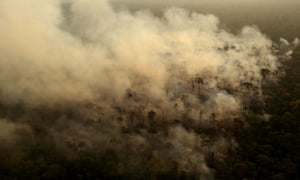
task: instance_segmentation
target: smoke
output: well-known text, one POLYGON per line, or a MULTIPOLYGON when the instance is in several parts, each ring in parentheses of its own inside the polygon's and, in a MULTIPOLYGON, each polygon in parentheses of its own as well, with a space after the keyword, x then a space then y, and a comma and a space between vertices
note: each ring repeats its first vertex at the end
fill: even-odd
MULTIPOLYGON (((293 48, 288 41, 281 39, 277 46, 254 26, 246 26, 236 35, 222 29, 218 18, 209 14, 201 14, 178 8, 167 8, 161 16, 155 16, 148 10, 131 11, 124 9, 115 9, 105 0, 30 0, 26 1, 16 0, 2 0, 0 4, 0 91, 1 117, 11 119, 9 123, 0 119, 1 127, 12 129, 16 126, 31 126, 32 132, 28 130, 24 133, 33 138, 50 139, 57 149, 70 158, 74 158, 79 151, 103 151, 114 148, 128 172, 160 171, 169 172, 173 171, 191 173, 200 178, 208 179, 212 178, 212 174, 206 163, 205 155, 211 151, 226 155, 226 149, 234 144, 230 138, 213 138, 202 129, 231 126, 233 119, 242 117, 243 111, 249 111, 252 99, 263 105, 263 85, 265 81, 275 81, 279 73, 282 62, 293 48), (146 167, 142 166, 147 156, 149 161, 146 167), (46 133, 41 137, 35 133, 46 133), (211 139, 209 143, 205 142, 206 138, 211 139), (283 56, 276 55, 283 51, 283 56)), ((14 134, 10 130, 0 138, 14 134)), ((300 44, 297 38, 293 44, 300 44)))

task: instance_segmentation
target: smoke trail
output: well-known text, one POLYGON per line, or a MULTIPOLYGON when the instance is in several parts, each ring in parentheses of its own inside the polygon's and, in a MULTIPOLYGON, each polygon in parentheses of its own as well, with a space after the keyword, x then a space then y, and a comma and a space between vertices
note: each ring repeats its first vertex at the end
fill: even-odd
MULTIPOLYGON (((19 0, 2 0, 0 4, 0 90, 1 116, 17 124, 27 124, 33 129, 25 131, 27 135, 38 139, 37 132, 45 131, 45 137, 51 140, 62 153, 73 158, 77 152, 99 149, 114 149, 119 155, 122 163, 128 166, 127 172, 160 171, 170 171, 193 173, 197 177, 207 179, 213 178, 205 160, 205 155, 211 150, 225 155, 225 144, 232 147, 235 141, 222 137, 208 143, 204 140, 211 137, 203 129, 231 126, 232 119, 241 118, 243 111, 251 111, 251 103, 263 108, 263 86, 268 81, 276 80, 282 61, 291 54, 292 47, 286 40, 280 39, 281 44, 276 47, 280 52, 284 51, 282 58, 277 58, 273 43, 254 26, 246 26, 236 35, 221 29, 219 19, 212 15, 205 15, 178 8, 167 8, 161 17, 153 15, 150 11, 144 10, 133 12, 124 9, 116 10, 107 1, 91 0, 48 0, 44 1, 34 0, 23 1, 19 0), (147 166, 141 166, 147 157, 150 162, 147 166)), ((1 126, 12 126, 1 121, 1 126)), ((294 45, 300 43, 296 38, 294 45)))

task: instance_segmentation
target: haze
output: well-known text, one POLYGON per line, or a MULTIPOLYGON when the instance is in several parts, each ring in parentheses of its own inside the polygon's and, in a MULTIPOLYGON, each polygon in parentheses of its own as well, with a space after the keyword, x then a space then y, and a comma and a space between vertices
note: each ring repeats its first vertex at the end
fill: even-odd
POLYGON ((223 24, 233 30, 237 30, 243 26, 252 24, 256 25, 264 32, 278 41, 278 36, 283 36, 290 39, 300 35, 300 25, 298 18, 300 15, 300 1, 296 0, 201 0, 197 1, 187 0, 188 1, 180 0, 172 0, 162 1, 156 0, 152 1, 140 0, 142 1, 134 0, 112 0, 113 3, 118 6, 125 6, 133 10, 146 8, 158 12, 168 7, 177 6, 186 8, 197 12, 204 13, 214 14, 220 18, 223 24))
MULTIPOLYGON (((295 1, 267 1, 263 4, 256 1, 200 1, 118 1, 92 0, 0 0, 0 169, 0 179, 162 179, 167 176, 171 179, 201 179, 210 180, 216 177, 225 177, 227 172, 235 175, 233 168, 240 167, 241 162, 231 163, 236 160, 244 160, 243 154, 252 155, 244 145, 246 141, 239 139, 255 136, 257 131, 250 129, 254 123, 267 123, 272 117, 267 102, 286 71, 285 66, 292 58, 299 43, 297 36, 299 32, 299 3, 295 1)), ((255 155, 253 159, 264 165, 272 161, 268 157, 255 155)), ((241 178, 259 179, 260 174, 240 174, 241 178)), ((244 169, 249 170, 252 163, 242 163, 244 169)), ((252 147, 257 148, 253 139, 252 147)), ((260 132, 267 132, 267 127, 260 132)))

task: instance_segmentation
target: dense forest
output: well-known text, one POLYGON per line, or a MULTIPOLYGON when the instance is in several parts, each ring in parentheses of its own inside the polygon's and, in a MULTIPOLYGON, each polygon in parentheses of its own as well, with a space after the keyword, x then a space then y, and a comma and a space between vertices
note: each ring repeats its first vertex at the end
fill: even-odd
POLYGON ((297 17, 290 18, 298 9, 282 2, 269 8, 267 4, 253 4, 249 10, 243 4, 229 5, 224 3, 191 7, 193 3, 183 8, 171 7, 161 4, 166 9, 160 9, 158 4, 136 3, 126 5, 113 1, 50 0, 46 1, 32 0, 24 1, 10 0, 0 2, 0 179, 6 180, 119 179, 197 179, 205 180, 220 179, 233 179, 254 180, 259 179, 282 180, 299 180, 300 160, 300 88, 300 54, 298 34, 299 25, 294 22, 297 17), (232 18, 238 14, 243 16, 232 18), (252 9, 258 9, 256 14, 252 9), (279 23, 273 23, 279 19, 279 23))
MULTIPOLYGON (((234 151, 232 151, 225 161, 222 162, 211 160, 211 166, 216 168, 216 179, 223 179, 299 179, 299 164, 300 156, 299 152, 300 148, 299 135, 299 119, 298 119, 300 111, 298 103, 300 95, 299 78, 300 56, 299 51, 295 53, 293 60, 292 60, 285 64, 286 73, 280 80, 278 84, 274 85, 268 89, 268 96, 266 102, 266 111, 271 117, 266 121, 261 119, 254 114, 246 117, 246 121, 249 123, 249 127, 237 128, 234 132, 234 136, 240 146, 234 151)), ((243 125, 237 122, 237 126, 243 125)))
MULTIPOLYGON (((223 154, 216 154, 210 151, 206 158, 208 165, 213 171, 214 179, 298 179, 299 175, 300 147, 300 127, 298 119, 300 112, 300 80, 298 74, 300 63, 300 53, 296 51, 292 59, 283 64, 286 72, 277 83, 273 83, 265 89, 266 99, 264 113, 269 114, 267 119, 261 116, 261 107, 254 103, 250 108, 250 113, 244 114, 243 119, 236 118, 231 126, 225 127, 210 126, 206 128, 195 129, 200 134, 204 132, 213 138, 220 135, 234 138, 237 145, 227 149, 223 154), (217 156, 225 156, 221 158, 217 156)), ((54 111, 50 110, 37 109, 31 111, 29 124, 33 130, 33 134, 25 129, 21 129, 16 132, 22 136, 18 138, 17 146, 3 143, 0 149, 1 160, 0 165, 1 179, 197 179, 200 175, 176 170, 176 162, 171 168, 153 157, 149 149, 140 147, 125 147, 128 154, 120 156, 118 152, 113 147, 105 149, 85 149, 86 144, 75 137, 66 143, 69 149, 69 155, 62 154, 51 137, 48 127, 62 115, 72 118, 78 118, 76 112, 69 110, 54 111), (142 148, 145 152, 140 152, 143 159, 132 158, 139 149, 133 148, 142 148), (135 166, 140 163, 135 161, 142 161, 143 167, 135 166), (39 123, 41 117, 45 123, 39 123)), ((9 118, 22 117, 27 110, 21 105, 13 107, 1 106, 1 118, 9 118)), ((161 126, 153 124, 147 132, 155 138, 155 134, 163 132, 168 133, 163 129, 170 125, 161 126)), ((124 136, 128 134, 143 133, 138 129, 123 129, 124 136)), ((84 126, 97 125, 92 121, 86 121, 84 126)), ((153 111, 148 113, 148 118, 153 119, 155 115, 153 111)), ((188 124, 182 124, 187 130, 192 127, 188 124)), ((201 177, 208 179, 212 177, 201 177)))

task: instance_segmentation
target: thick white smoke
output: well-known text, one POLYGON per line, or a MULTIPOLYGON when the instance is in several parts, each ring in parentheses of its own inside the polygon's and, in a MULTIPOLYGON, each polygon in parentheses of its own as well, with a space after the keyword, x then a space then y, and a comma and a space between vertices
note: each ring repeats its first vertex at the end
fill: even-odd
MULTIPOLYGON (((75 102, 104 99, 122 101, 124 96, 129 89, 148 98, 159 106, 165 106, 170 103, 172 94, 188 93, 188 81, 197 76, 203 78, 204 88, 214 89, 216 94, 220 93, 224 96, 226 92, 219 92, 217 85, 222 82, 233 88, 238 88, 241 82, 251 82, 258 87, 261 80, 261 69, 268 69, 272 72, 276 71, 279 64, 276 58, 271 53, 272 42, 268 39, 254 27, 245 27, 238 36, 231 34, 219 28, 219 21, 215 16, 198 14, 175 8, 166 10, 164 16, 159 18, 146 11, 131 13, 127 11, 114 11, 107 2, 95 0, 83 1, 77 0, 63 3, 59 1, 38 1, 33 0, 28 2, 18 1, 1 1, 1 7, 1 82, 1 101, 12 102, 23 102, 27 104, 35 104, 56 103, 68 101, 75 102)), ((212 101, 217 96, 211 95, 212 101)))
MULTIPOLYGON (((132 12, 125 9, 114 9, 107 1, 99 0, 1 0, 0 7, 0 101, 3 106, 12 106, 18 104, 31 108, 41 107, 70 106, 76 109, 76 119, 92 120, 94 122, 109 122, 113 124, 92 128, 84 128, 81 123, 70 121, 64 116, 57 120, 60 130, 52 129, 53 137, 60 142, 62 137, 72 139, 72 132, 86 142, 87 146, 107 147, 112 146, 117 149, 118 144, 109 145, 114 138, 122 142, 118 151, 122 151, 127 144, 131 146, 142 146, 150 151, 154 147, 152 159, 164 157, 164 152, 169 153, 164 162, 171 159, 178 163, 178 168, 187 172, 194 171, 201 173, 200 177, 208 178, 209 171, 204 161, 204 150, 201 138, 192 131, 188 132, 177 123, 185 124, 185 127, 213 127, 226 120, 230 121, 240 116, 242 109, 249 105, 249 97, 258 98, 263 105, 263 81, 275 79, 281 64, 275 53, 272 42, 254 26, 246 26, 236 35, 222 29, 218 18, 213 15, 205 15, 178 8, 169 8, 159 17, 146 10, 132 12), (120 135, 121 127, 129 129, 140 126, 150 128, 159 124, 169 125, 173 123, 177 124, 166 130, 168 135, 159 134, 151 135, 143 131, 138 135, 120 135)), ((282 39, 281 44, 290 51, 289 43, 282 39)), ((220 145, 213 144, 208 146, 218 150, 220 145)), ((295 40, 294 44, 298 44, 300 40, 295 40)))

